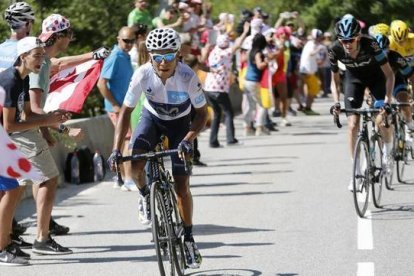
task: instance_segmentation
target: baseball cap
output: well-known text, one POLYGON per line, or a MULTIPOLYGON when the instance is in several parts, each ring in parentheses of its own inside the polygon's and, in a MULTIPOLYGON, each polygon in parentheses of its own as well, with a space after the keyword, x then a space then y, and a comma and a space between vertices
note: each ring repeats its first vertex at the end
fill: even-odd
POLYGON ((30 36, 22 39, 17 42, 17 55, 20 56, 23 54, 28 52, 36 48, 43 47, 44 47, 44 44, 39 38, 30 36))
POLYGON ((45 19, 43 20, 42 27, 42 32, 39 37, 41 41, 45 42, 55 33, 57 33, 66 29, 70 28, 70 21, 66 18, 59 14, 52 14, 45 19))

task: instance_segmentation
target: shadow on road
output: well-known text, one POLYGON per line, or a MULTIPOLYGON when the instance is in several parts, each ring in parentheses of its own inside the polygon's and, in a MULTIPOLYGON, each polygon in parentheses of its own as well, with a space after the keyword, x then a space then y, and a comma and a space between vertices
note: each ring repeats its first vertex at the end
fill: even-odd
POLYGON ((249 192, 231 193, 223 193, 205 194, 193 195, 193 197, 213 197, 232 196, 242 196, 261 195, 282 194, 292 193, 290 192, 292 191, 269 191, 261 192, 263 191, 259 191, 255 192, 249 192))
POLYGON ((267 174, 286 173, 291 173, 294 171, 290 170, 268 170, 264 171, 248 171, 232 172, 228 172, 222 173, 212 172, 207 174, 203 174, 195 173, 190 177, 198 177, 202 176, 203 177, 208 176, 231 175, 237 175, 256 174, 267 174))
POLYGON ((274 183, 270 182, 255 183, 245 182, 229 182, 225 183, 219 182, 221 183, 216 183, 198 184, 191 184, 191 189, 195 188, 199 188, 218 187, 224 187, 231 186, 248 185, 255 185, 253 186, 260 185, 270 185, 274 183))
POLYGON ((389 204, 385 205, 380 209, 378 209, 374 211, 372 211, 371 215, 371 219, 374 220, 407 220, 414 219, 414 203, 400 203, 398 204, 389 204))
POLYGON ((190 276, 255 276, 262 275, 262 272, 258 271, 259 270, 245 269, 220 269, 218 270, 210 270, 198 271, 190 273, 186 273, 186 275, 190 276))
POLYGON ((274 229, 252 228, 241 227, 231 226, 218 225, 208 224, 199 224, 194 226, 196 230, 195 231, 196 235, 208 235, 229 234, 242 233, 261 232, 268 232, 275 231, 274 229))

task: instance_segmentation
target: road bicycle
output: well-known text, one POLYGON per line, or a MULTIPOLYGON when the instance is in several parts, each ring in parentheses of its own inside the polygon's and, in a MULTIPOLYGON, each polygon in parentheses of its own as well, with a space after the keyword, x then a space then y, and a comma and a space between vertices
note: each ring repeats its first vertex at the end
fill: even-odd
MULTIPOLYGON (((374 207, 381 208, 381 201, 384 181, 389 181, 388 177, 385 173, 383 162, 383 154, 382 149, 383 141, 381 136, 377 130, 374 119, 376 115, 382 111, 382 109, 372 108, 363 108, 361 109, 341 109, 341 112, 356 114, 361 116, 362 118, 361 126, 355 146, 353 157, 353 171, 352 175, 353 189, 353 198, 356 211, 359 217, 364 217, 368 206, 369 198, 369 192, 371 187, 374 207), (371 126, 369 130, 369 125, 371 126)), ((338 115, 334 115, 334 121, 340 129, 342 126, 338 115)), ((389 128, 389 123, 384 115, 385 126, 389 128)))
MULTIPOLYGON (((164 157, 178 154, 178 149, 164 150, 162 140, 157 146, 155 151, 141 154, 135 154, 121 158, 120 162, 143 160, 147 160, 147 171, 148 179, 147 183, 150 189, 150 209, 152 225, 152 232, 160 275, 177 275, 179 276, 184 275, 186 267, 185 255, 183 242, 184 228, 183 223, 177 205, 177 197, 174 188, 174 182, 169 172, 164 165, 164 157)), ((190 170, 190 163, 184 160, 184 165, 187 171, 190 170)), ((119 179, 121 177, 117 167, 117 173, 119 179)))
MULTIPOLYGON (((404 173, 408 164, 409 166, 409 158, 414 159, 414 154, 413 147, 406 143, 406 124, 402 117, 400 108, 405 106, 409 106, 411 103, 398 103, 390 105, 393 107, 392 113, 392 122, 394 126, 393 145, 393 157, 396 164, 397 180, 401 183, 405 183, 404 177, 404 173)), ((386 184, 387 189, 392 190, 392 180, 386 184)))

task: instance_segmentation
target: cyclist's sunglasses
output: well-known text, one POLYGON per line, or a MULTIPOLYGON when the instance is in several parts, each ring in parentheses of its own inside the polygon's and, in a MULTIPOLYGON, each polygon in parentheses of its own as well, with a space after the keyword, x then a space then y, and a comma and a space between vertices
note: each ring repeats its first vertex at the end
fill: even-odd
POLYGON ((173 52, 175 53, 160 54, 150 54, 152 58, 156 63, 161 64, 162 60, 166 60, 164 61, 169 62, 175 61, 174 60, 177 54, 177 52, 173 52))
POLYGON ((343 44, 351 44, 356 40, 355 36, 354 38, 346 39, 339 39, 339 41, 343 44))
POLYGON ((127 44, 131 44, 135 43, 136 39, 122 39, 123 42, 127 44))

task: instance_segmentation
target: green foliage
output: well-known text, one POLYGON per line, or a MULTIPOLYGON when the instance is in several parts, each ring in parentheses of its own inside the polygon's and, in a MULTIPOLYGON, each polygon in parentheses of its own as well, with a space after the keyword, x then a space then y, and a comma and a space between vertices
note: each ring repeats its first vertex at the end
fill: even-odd
MULTIPOLYGON (((227 1, 219 0, 207 0, 213 5, 213 19, 223 12, 233 13, 238 19, 243 8, 252 9, 258 5, 270 15, 269 24, 273 25, 282 11, 299 11, 308 28, 318 27, 323 30, 332 30, 334 19, 347 13, 351 13, 369 25, 380 22, 389 23, 394 19, 401 19, 413 26, 414 21, 411 15, 411 8, 414 4, 414 0, 381 0, 377 1, 357 0, 294 0, 286 1, 264 0, 260 1, 242 0, 227 1)), ((111 47, 115 44, 118 30, 127 23, 127 16, 134 7, 133 0, 38 0, 25 0, 34 7, 37 19, 33 31, 34 36, 41 32, 41 20, 53 13, 58 13, 68 17, 74 30, 75 38, 65 55, 81 54, 103 46, 111 47)), ((93 116, 101 113, 103 100, 96 88, 88 98, 81 116, 93 116)), ((0 20, 0 41, 4 41, 10 34, 9 29, 4 20, 0 20)), ((149 0, 149 6, 153 15, 157 15, 157 11, 160 5, 164 5, 166 0, 149 0)), ((14 1, 0 0, 0 7, 1 13, 14 1)))

